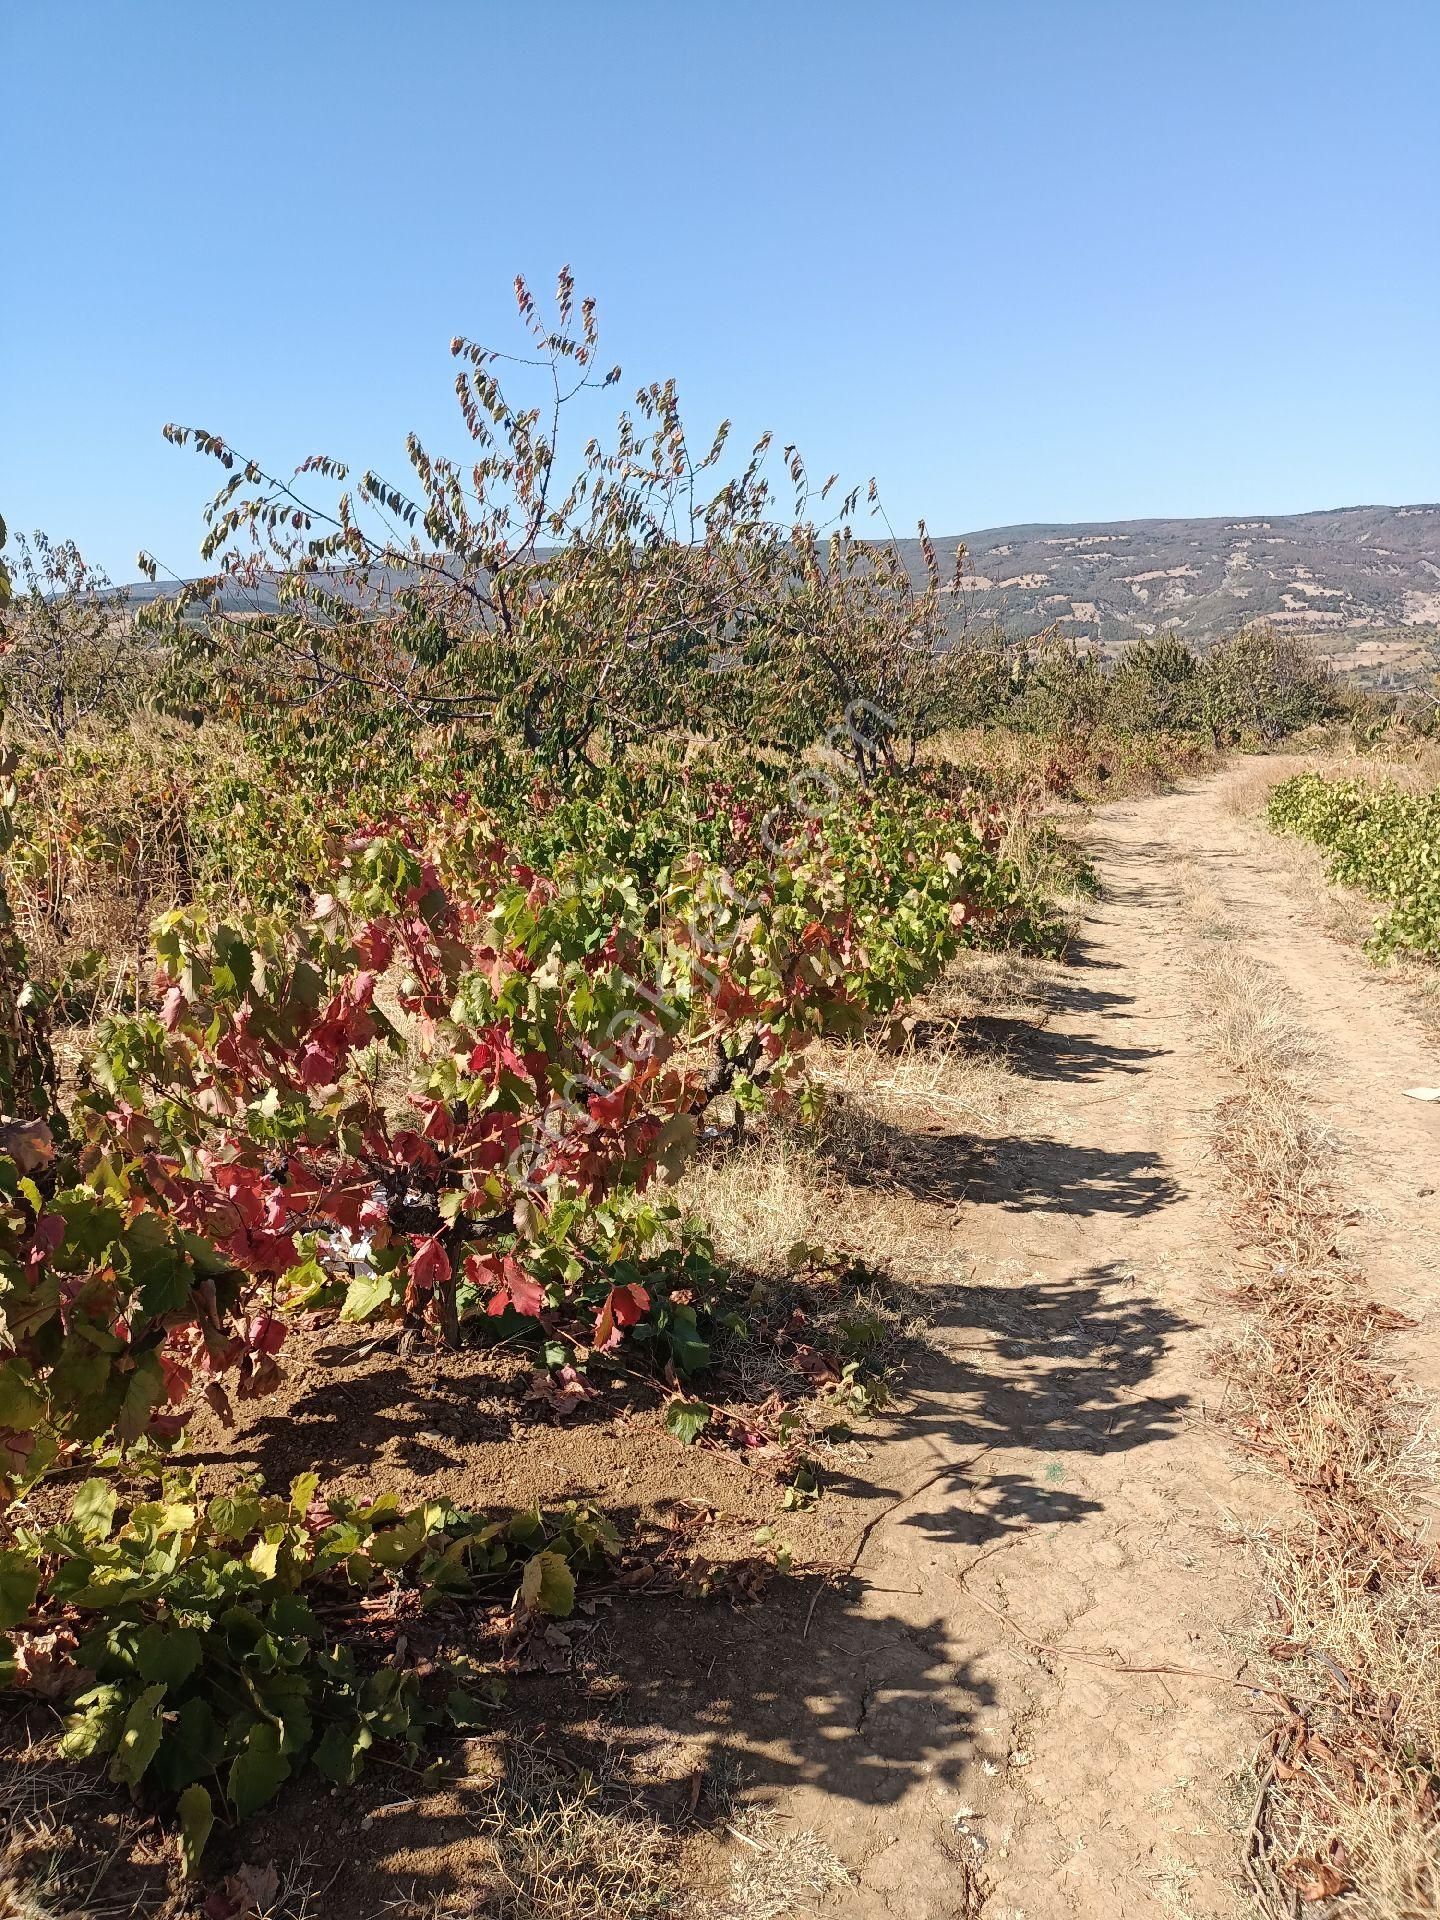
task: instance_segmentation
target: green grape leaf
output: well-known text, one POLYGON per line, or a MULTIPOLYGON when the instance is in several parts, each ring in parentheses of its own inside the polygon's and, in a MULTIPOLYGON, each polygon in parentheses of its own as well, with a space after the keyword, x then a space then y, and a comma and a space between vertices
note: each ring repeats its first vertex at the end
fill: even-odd
POLYGON ((24 1620, 35 1600, 39 1584, 39 1568, 35 1557, 20 1548, 2 1548, 0 1552, 0 1629, 17 1626, 24 1620))
POLYGON ((215 1771, 224 1753, 223 1730, 209 1702, 199 1696, 185 1700, 172 1717, 167 1710, 161 1747, 154 1766, 154 1778, 168 1790, 175 1792, 215 1771))
POLYGON ((686 1446, 692 1444, 710 1421, 711 1411, 710 1406, 701 1400, 671 1400, 666 1409, 665 1420, 666 1428, 678 1437, 686 1446))
POLYGON ((359 1275, 350 1282, 340 1316, 343 1322, 363 1322, 380 1309, 394 1304, 395 1290, 390 1276, 383 1274, 359 1275))
POLYGON ((243 1820, 272 1798, 291 1771, 290 1762, 281 1750, 281 1733, 270 1721, 256 1721, 250 1727, 244 1747, 232 1762, 227 1783, 227 1796, 238 1817, 243 1820))
POLYGON ((214 1815, 210 1792, 201 1784, 191 1784, 181 1792, 177 1805, 180 1826, 179 1837, 180 1856, 186 1878, 194 1878, 199 1870, 200 1861, 214 1824, 214 1815))
POLYGON ((116 1683, 97 1687, 78 1697, 59 1743, 59 1751, 64 1758, 78 1760, 88 1759, 110 1751, 119 1737, 129 1696, 126 1688, 116 1683))
POLYGON ((136 1789, 159 1748, 163 1730, 161 1714, 167 1686, 162 1682, 145 1687, 125 1716, 107 1775, 113 1781, 136 1789))
POLYGON ((195 1628, 152 1622, 140 1632, 137 1649, 137 1664, 141 1675, 146 1681, 159 1682, 169 1688, 178 1687, 198 1666, 202 1653, 201 1636, 195 1628))
POLYGON ((562 1555, 549 1551, 544 1551, 533 1556, 526 1564, 522 1575, 521 1598, 527 1606, 556 1618, 566 1618, 573 1612, 576 1590, 574 1575, 562 1555))
POLYGON ((27 1432, 34 1428, 44 1415, 46 1401, 33 1383, 34 1377, 30 1365, 15 1359, 0 1367, 0 1427, 27 1432))
POLYGON ((83 1483, 76 1493, 73 1504, 71 1518, 88 1540, 102 1541, 108 1538, 112 1527, 117 1500, 114 1488, 102 1478, 91 1478, 83 1483))
POLYGON ((373 1735, 368 1727, 359 1718, 332 1724, 315 1747, 311 1756, 313 1764, 327 1778, 339 1785, 352 1785, 361 1770, 365 1753, 373 1743, 373 1735))

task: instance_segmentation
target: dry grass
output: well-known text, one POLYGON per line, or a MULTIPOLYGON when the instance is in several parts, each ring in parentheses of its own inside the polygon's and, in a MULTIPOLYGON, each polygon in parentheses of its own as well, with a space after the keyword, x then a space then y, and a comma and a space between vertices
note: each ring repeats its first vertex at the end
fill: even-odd
POLYGON ((862 1114, 889 1123, 944 1121, 960 1130, 990 1136, 1005 1130, 1007 1114, 1016 1104, 1017 1088, 1014 1074, 995 1054, 974 1051, 957 1025, 948 1032, 932 1033, 923 1043, 892 1052, 874 1045, 856 1044, 834 1050, 825 1059, 817 1076, 832 1094, 831 1140, 838 1146, 846 1137, 847 1127, 853 1139, 849 1151, 864 1151, 862 1114))
MULTIPOLYGON (((705 1821, 687 1837, 658 1820, 626 1788, 612 1756, 602 1748, 594 1770, 571 1763, 524 1741, 499 1744, 470 1815, 491 1849, 490 1864, 462 1897, 439 1895, 429 1913, 484 1913, 488 1920, 638 1920, 664 1915, 673 1920, 778 1920, 810 1897, 846 1883, 849 1876, 835 1855, 812 1832, 789 1830, 766 1808, 737 1804, 737 1781, 717 1776, 706 1795, 705 1821), (709 1850, 702 1865, 691 1842, 697 1839, 709 1850)), ((416 1911, 412 1902, 399 1902, 396 1910, 416 1911)))
MULTIPOLYGON (((890 1400, 928 1326, 946 1303, 955 1263, 946 1235, 937 1234, 932 1209, 909 1196, 847 1184, 826 1155, 835 1151, 837 1109, 833 1109, 823 1133, 769 1125, 721 1161, 704 1162, 687 1176, 680 1197, 708 1223, 722 1262, 753 1277, 768 1297, 769 1315, 749 1316, 746 1337, 727 1343, 721 1357, 734 1406, 765 1406, 777 1396, 784 1401, 801 1442, 817 1460, 839 1465, 852 1442, 830 1437, 838 1419, 876 1410, 890 1400), (810 1343, 859 1363, 860 1373, 853 1385, 795 1395, 797 1376, 788 1341, 765 1336, 759 1319, 781 1320, 791 1304, 804 1311, 810 1343), (842 1273, 830 1285, 799 1279, 789 1257, 797 1243, 856 1264, 857 1273, 842 1273)), ((866 1131, 863 1108, 839 1111, 839 1136, 851 1144, 866 1131)))
POLYGON ((726 1829, 736 1843, 730 1885, 719 1899, 708 1903, 702 1911, 703 1920, 778 1920, 804 1903, 809 1908, 812 1899, 849 1884, 849 1874, 833 1851, 809 1829, 786 1830, 767 1809, 751 1806, 739 1810, 726 1829))
POLYGON ((8 1846, 0 1850, 0 1920, 81 1920, 74 1909, 62 1900, 57 1904, 58 1897, 42 1882, 34 1880, 23 1870, 17 1875, 7 1863, 5 1856, 9 1851, 8 1846))
POLYGON ((698 1214, 712 1230, 719 1259, 727 1265, 768 1279, 788 1272, 788 1252, 799 1241, 834 1244, 843 1233, 847 1196, 837 1191, 820 1158, 816 1135, 798 1127, 771 1125, 753 1130, 735 1152, 696 1163, 687 1172, 676 1193, 686 1210, 698 1214))
POLYGON ((510 1742, 476 1813, 476 1825, 493 1846, 494 1881, 486 1890, 485 1912, 498 1920, 610 1920, 678 1912, 684 1888, 676 1837, 621 1791, 608 1761, 598 1771, 560 1766, 549 1754, 520 1742, 510 1742))
POLYGON ((1255 1541, 1267 1573, 1273 1617, 1261 1653, 1292 1713, 1276 1730, 1249 1868, 1258 1890, 1273 1912, 1333 1912, 1363 1920, 1415 1920, 1440 1913, 1440 1575, 1416 1514, 1433 1496, 1435 1462, 1419 1401, 1384 1364, 1383 1341, 1395 1318, 1369 1298, 1362 1274, 1347 1253, 1342 1148, 1314 1120, 1308 1087, 1321 1070, 1271 974, 1218 940, 1197 963, 1219 1054, 1236 1086, 1217 1114, 1215 1145, 1234 1182, 1240 1223, 1256 1254, 1254 1270, 1237 1289, 1249 1316, 1225 1357, 1243 1401, 1242 1430, 1249 1448, 1294 1492, 1296 1518, 1255 1541))
POLYGON ((1216 754, 1196 739, 1096 730, 1070 735, 1036 733, 991 725, 941 730, 921 743, 921 761, 964 768, 1002 794, 1042 793, 1047 762, 1062 781, 1072 782, 1087 795, 1115 798, 1164 791, 1176 779, 1191 776, 1215 765, 1216 754))
POLYGON ((768 1807, 744 1800, 744 1774, 723 1749, 712 1757, 705 1793, 707 1819, 727 1844, 728 1867, 723 1888, 712 1896, 703 1896, 683 1911, 694 1920, 776 1920, 798 1908, 813 1913, 813 1899, 850 1883, 850 1875, 834 1852, 811 1830, 791 1828, 768 1807))
POLYGON ((0 1920, 103 1920, 116 1909, 99 1891, 106 1868, 128 1836, 112 1832, 113 1822, 96 1820, 96 1809, 107 1811, 107 1796, 90 1769, 59 1760, 49 1742, 30 1742, 8 1752, 0 1772, 0 1920))
MULTIPOLYGON (((100 1010, 113 1009, 133 996, 150 967, 150 927, 155 916, 192 897, 196 859, 194 817, 205 772, 193 729, 146 714, 124 727, 77 733, 60 759, 45 759, 42 777, 31 782, 21 814, 23 857, 12 859, 8 876, 18 928, 38 972, 58 980, 77 962, 93 955, 93 971, 87 976, 100 1010)), ((213 746, 243 762, 236 745, 223 733, 213 746)))
MULTIPOLYGON (((656 1818, 626 1784, 623 1765, 603 1742, 590 1749, 590 1767, 520 1739, 497 1740, 474 1781, 467 1812, 490 1855, 463 1894, 399 1895, 383 1911, 440 1917, 461 1912, 511 1920, 773 1920, 848 1880, 840 1861, 812 1832, 789 1829, 765 1808, 738 1804, 735 1782, 718 1778, 707 1795, 704 1821, 685 1832, 656 1818)), ((91 1772, 38 1755, 34 1764, 11 1768, 0 1781, 0 1920, 110 1920, 139 1911, 176 1917, 196 1910, 182 1894, 157 1888, 153 1899, 110 1898, 100 1884, 118 1849, 85 1845, 91 1804, 106 1801, 91 1772)), ((258 1920, 318 1920, 332 1908, 302 1859, 282 1875, 267 1864, 222 1882, 258 1920)))
POLYGON ((920 760, 925 763, 962 769, 976 777, 977 781, 987 781, 1004 794, 1017 792, 1036 785, 1036 746, 1033 737, 1001 728, 946 728, 921 741, 920 760))
POLYGON ((37 1866, 32 1855, 8 1837, 0 1845, 0 1920, 87 1920, 65 1897, 63 1887, 43 1863, 37 1866))
POLYGON ((708 1223, 722 1261, 765 1278, 781 1275, 796 1242, 818 1244, 913 1283, 944 1276, 954 1269, 954 1250, 924 1186, 927 1163, 943 1147, 942 1159, 953 1160, 952 1134, 989 1138, 1014 1130, 1026 1097, 1025 1083, 996 1054, 978 1049, 962 1023, 976 1013, 1039 1021, 1044 965, 1013 955, 965 955, 915 1010, 916 1036, 897 1050, 877 1039, 817 1049, 810 1061, 811 1076, 826 1092, 823 1116, 814 1127, 783 1119, 767 1121, 723 1158, 702 1161, 688 1171, 677 1196, 708 1223))
POLYGON ((1271 755, 1233 763, 1221 790, 1222 805, 1231 814, 1250 819, 1263 814, 1270 792, 1280 781, 1305 772, 1315 772, 1329 779, 1344 779, 1372 786, 1393 785, 1411 792, 1428 792, 1440 783, 1440 745, 1419 742, 1404 758, 1358 755, 1344 751, 1319 751, 1271 755))

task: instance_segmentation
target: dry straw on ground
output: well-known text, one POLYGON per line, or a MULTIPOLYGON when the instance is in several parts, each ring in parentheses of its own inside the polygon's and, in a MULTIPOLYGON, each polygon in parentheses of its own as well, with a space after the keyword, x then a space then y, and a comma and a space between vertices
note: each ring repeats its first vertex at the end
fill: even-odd
POLYGON ((1267 1573, 1271 1613, 1261 1652, 1291 1713, 1273 1731, 1246 1862, 1257 1892, 1272 1913, 1333 1912, 1363 1920, 1431 1920, 1440 1910, 1440 1571, 1419 1523, 1433 1501, 1435 1463, 1418 1398, 1385 1364, 1384 1341, 1396 1318, 1370 1299, 1363 1274, 1345 1249, 1349 1216, 1343 1194, 1343 1148, 1316 1123, 1309 1093, 1318 1064, 1275 976, 1228 945, 1219 930, 1197 963, 1217 1051, 1236 1087, 1217 1115, 1215 1147, 1233 1180, 1239 1221, 1255 1259, 1236 1291, 1248 1313, 1225 1358, 1243 1397, 1242 1430, 1249 1448, 1294 1493, 1294 1519, 1255 1540, 1267 1573))
POLYGON ((617 1915, 648 1916, 675 1912, 683 1886, 674 1836, 624 1794, 607 1763, 600 1771, 564 1767, 535 1747, 511 1741, 477 1812, 477 1825, 493 1845, 494 1883, 487 1890, 487 1909, 498 1920, 611 1920, 617 1915))
POLYGON ((782 1274, 796 1242, 811 1242, 881 1269, 902 1283, 925 1281, 954 1272, 954 1248, 938 1233, 935 1209, 925 1196, 927 1162, 953 1159, 952 1136, 999 1137, 1020 1123, 1025 1084, 996 1052, 978 1050, 964 1023, 980 1015, 1007 1015, 1018 1025, 1041 1020, 1044 965, 1007 954, 967 956, 915 1009, 911 1034, 815 1048, 808 1067, 826 1102, 817 1127, 772 1120, 746 1138, 738 1151, 697 1164, 686 1176, 678 1197, 708 1223, 722 1261, 769 1279, 782 1274))
POLYGON ((813 1900, 849 1883, 850 1876, 834 1852, 809 1829, 789 1830, 764 1809, 752 1807, 741 1810, 727 1828, 736 1845, 730 1885, 699 1920, 780 1920, 798 1909, 810 1908, 813 1900))

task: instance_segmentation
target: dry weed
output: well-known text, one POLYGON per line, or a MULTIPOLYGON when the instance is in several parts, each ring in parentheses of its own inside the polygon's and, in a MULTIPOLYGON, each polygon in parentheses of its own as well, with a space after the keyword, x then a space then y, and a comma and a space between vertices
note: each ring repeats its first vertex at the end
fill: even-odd
POLYGON ((1327 749, 1301 753, 1276 754, 1234 763, 1221 788, 1221 802, 1227 813, 1250 820, 1263 813, 1271 791, 1280 781, 1305 772, 1372 785, 1395 785, 1412 792, 1431 791, 1440 781, 1440 746, 1416 741, 1402 757, 1357 754, 1343 750, 1327 749))
POLYGON ((730 1883, 717 1895, 698 1883, 682 1836, 656 1819, 627 1791, 612 1755, 603 1752, 594 1770, 570 1765, 531 1745, 511 1740, 497 1759, 473 1818, 493 1849, 493 1877, 476 1889, 465 1910, 500 1920, 642 1920, 649 1915, 699 1920, 778 1920, 803 1900, 845 1883, 849 1877, 835 1855, 810 1831, 788 1831, 768 1809, 738 1804, 739 1780, 717 1763, 707 1786, 706 1823, 731 1859, 730 1883))
POLYGON ((493 1845, 495 1874, 485 1910, 497 1920, 604 1920, 674 1913, 682 1888, 675 1837, 621 1792, 608 1759, 596 1770, 566 1768, 536 1748, 512 1741, 476 1815, 477 1825, 493 1845))
POLYGON ((822 1118, 811 1126, 782 1118, 768 1120, 725 1157, 700 1162, 687 1173, 678 1197, 709 1224, 721 1260, 765 1278, 786 1272, 788 1252, 799 1242, 814 1243, 911 1282, 943 1276, 954 1268, 949 1236, 937 1234, 936 1202, 945 1200, 939 1173, 953 1169, 956 1135, 988 1139, 1012 1128, 1024 1084, 999 1057, 976 1049, 961 1025, 969 1013, 1005 1006, 1036 1017, 1034 970, 1005 956, 961 961, 934 995, 917 1009, 917 1040, 897 1051, 873 1039, 815 1051, 810 1074, 826 1095, 822 1118))
POLYGON ((894 1177, 894 1154, 907 1151, 906 1138, 884 1124, 867 1106, 836 1096, 819 1125, 809 1128, 778 1121, 756 1129, 733 1154, 694 1166, 678 1189, 681 1202, 707 1222, 720 1260, 729 1267, 772 1282, 791 1272, 791 1250, 801 1242, 913 1281, 942 1271, 954 1258, 937 1239, 933 1208, 903 1189, 894 1177))
POLYGON ((45 1880, 34 1878, 26 1867, 15 1868, 9 1860, 10 1848, 6 1843, 0 1850, 0 1920, 84 1920, 45 1880))
POLYGON ((810 1130, 777 1124, 754 1130, 735 1151, 717 1159, 702 1159, 687 1171, 676 1193, 683 1206, 701 1217, 711 1229, 719 1259, 732 1268, 769 1278, 788 1271, 787 1255, 799 1241, 833 1242, 843 1223, 834 1212, 840 1201, 820 1159, 816 1134, 810 1130))
MULTIPOLYGON (((837 1136, 848 1127, 852 1142, 863 1150, 863 1116, 888 1122, 944 1120, 964 1130, 989 1136, 1005 1131, 1007 1109, 1013 1105, 1017 1089, 1015 1075, 992 1053, 981 1053, 967 1047, 958 1019, 951 1018, 948 1029, 895 1053, 870 1044, 854 1044, 828 1052, 816 1077, 840 1097, 831 1126, 837 1136)), ((930 1024, 937 1016, 921 1016, 930 1024)))
POLYGON ((850 1875, 834 1852, 810 1829, 787 1831, 767 1809, 751 1806, 738 1811, 726 1829, 737 1843, 730 1885, 723 1896, 703 1910, 703 1920, 775 1920, 790 1913, 802 1902, 849 1884, 850 1875))
POLYGON ((1215 1146, 1235 1182, 1239 1220, 1256 1254, 1255 1270, 1237 1289, 1249 1315, 1225 1357, 1243 1398, 1242 1430, 1249 1447, 1296 1494, 1298 1517, 1256 1541, 1268 1576, 1273 1620, 1261 1651, 1293 1713, 1274 1733, 1248 1864, 1256 1888, 1274 1912, 1336 1912, 1362 1920, 1417 1920, 1440 1912, 1440 1575, 1416 1514, 1434 1486, 1435 1464, 1419 1396, 1399 1383, 1384 1362, 1382 1342, 1396 1318, 1369 1298, 1362 1274, 1347 1253, 1342 1149, 1314 1118, 1307 1091, 1319 1065, 1268 970, 1216 941, 1197 962, 1217 1052, 1236 1084, 1217 1116, 1215 1146))
POLYGON ((0 1920, 95 1920, 112 1908, 96 1906, 92 1900, 110 1858, 108 1844, 95 1846, 93 1810, 106 1799, 89 1770, 58 1760, 50 1743, 32 1743, 8 1752, 0 1776, 0 1920))
MULTIPOLYGON (((22 812, 21 848, 11 858, 9 876, 17 925, 39 973, 58 982, 78 966, 99 1010, 113 1010, 134 995, 150 970, 150 925, 157 915, 192 898, 197 858, 194 817, 207 770, 196 749, 194 729, 144 714, 125 727, 77 733, 61 757, 45 763, 43 777, 31 782, 22 812)), ((214 747, 243 755, 224 734, 214 747)))
MULTIPOLYGON (((1285 756, 1239 767, 1222 789, 1222 805, 1255 833, 1264 836, 1266 861, 1277 864, 1306 897, 1319 929, 1350 947, 1363 948, 1387 916, 1382 904, 1355 889, 1343 887, 1329 880, 1325 850, 1300 837, 1271 833, 1264 825, 1266 804, 1276 784, 1290 775, 1311 771, 1333 778, 1398 785, 1409 791, 1428 792, 1440 784, 1440 747, 1422 743, 1407 760, 1314 754, 1285 756)), ((1432 1032, 1440 1036, 1440 970, 1419 957, 1401 951, 1386 960, 1387 970, 1404 984, 1414 1008, 1432 1032)))
POLYGON ((718 1833, 731 1841, 729 1883, 717 1898, 703 1898, 690 1911, 696 1920, 778 1920, 804 1902, 806 1910, 813 1910, 810 1896, 821 1895, 850 1883, 850 1875, 833 1851, 809 1829, 789 1829, 769 1808, 742 1800, 743 1777, 733 1758, 722 1750, 712 1756, 706 1787, 706 1810, 718 1833))

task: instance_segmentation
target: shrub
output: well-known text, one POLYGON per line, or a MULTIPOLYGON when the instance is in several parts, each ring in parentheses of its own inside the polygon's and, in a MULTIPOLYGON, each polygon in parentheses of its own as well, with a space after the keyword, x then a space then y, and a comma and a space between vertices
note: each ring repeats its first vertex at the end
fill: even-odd
POLYGON ((832 734, 863 777, 894 766, 935 715, 946 673, 941 573, 922 527, 918 582, 893 538, 856 539, 859 489, 830 504, 836 476, 814 486, 796 449, 783 449, 783 479, 773 476, 770 435, 730 461, 728 422, 703 447, 691 445, 673 382, 643 385, 610 433, 596 432, 567 457, 566 432, 587 422, 621 370, 602 372, 595 309, 561 271, 553 318, 542 318, 526 285, 515 283, 531 357, 502 389, 498 354, 462 338, 452 342, 464 456, 434 454, 410 436, 405 487, 317 454, 290 476, 274 476, 212 432, 171 425, 166 437, 216 459, 229 475, 210 505, 204 554, 219 570, 193 591, 149 610, 201 692, 266 737, 344 762, 416 727, 444 727, 469 750, 515 737, 546 766, 568 775, 596 753, 680 725, 795 746, 832 734))
POLYGON ((1176 636, 1168 635, 1155 639, 1143 639, 1127 648, 1109 673, 1104 713, 1108 724, 1122 733, 1155 733, 1184 734, 1200 724, 1199 686, 1200 664, 1197 655, 1176 636))
POLYGON ((7 620, 7 645, 0 653, 0 686, 13 715, 59 743, 88 718, 132 712, 157 678, 160 653, 137 633, 124 592, 117 591, 104 573, 88 564, 73 542, 54 542, 38 531, 31 540, 17 539, 18 567, 25 590, 11 600, 7 620))
POLYGON ((1334 672, 1302 640, 1270 628, 1261 627, 1245 630, 1215 646, 1205 658, 1197 680, 1199 715, 1217 743, 1231 746, 1249 741, 1271 744, 1329 715, 1335 708, 1334 672))
POLYGON ((1273 827, 1309 838, 1327 852, 1330 879, 1390 903, 1391 912, 1377 925, 1370 950, 1383 959, 1401 948, 1431 959, 1440 958, 1440 791, 1421 793, 1306 773, 1278 785, 1270 797, 1268 816, 1273 827))
POLYGON ((436 1500, 403 1512, 392 1494, 369 1503, 321 1496, 316 1474, 301 1475, 286 1496, 267 1495, 250 1482, 206 1501, 194 1474, 168 1474, 157 1498, 135 1503, 118 1523, 115 1489, 97 1478, 79 1488, 69 1521, 37 1532, 22 1529, 0 1554, 0 1627, 25 1629, 0 1660, 0 1681, 24 1685, 37 1661, 50 1687, 79 1684, 59 1747, 67 1759, 108 1758, 108 1778, 138 1794, 142 1787, 175 1797, 183 1861, 194 1872, 218 1815, 242 1820, 272 1799, 286 1780, 309 1764, 338 1785, 352 1784, 373 1748, 393 1745, 413 1756, 436 1725, 471 1726, 485 1719, 485 1705, 459 1685, 427 1687, 416 1671, 391 1658, 397 1604, 412 1596, 418 1607, 488 1592, 512 1595, 516 1612, 565 1617, 574 1605, 577 1572, 603 1563, 619 1544, 611 1526, 588 1506, 573 1503, 548 1520, 536 1510, 499 1521, 436 1500), (367 1614, 380 1630, 365 1649, 362 1629, 367 1614))

